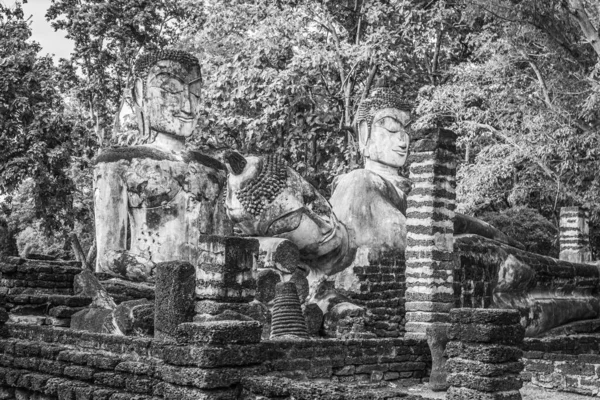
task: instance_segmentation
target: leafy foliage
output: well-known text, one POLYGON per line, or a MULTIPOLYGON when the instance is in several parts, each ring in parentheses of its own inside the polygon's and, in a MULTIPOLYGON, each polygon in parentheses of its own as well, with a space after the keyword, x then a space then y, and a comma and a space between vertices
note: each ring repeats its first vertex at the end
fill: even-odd
POLYGON ((443 85, 423 87, 420 92, 418 127, 444 125, 458 132, 464 161, 459 172, 458 202, 462 211, 476 213, 486 210, 500 212, 515 206, 527 206, 535 209, 557 226, 560 206, 583 205, 592 210, 594 224, 598 224, 598 203, 600 182, 597 173, 599 157, 600 119, 598 104, 598 54, 585 40, 585 36, 566 2, 560 1, 537 2, 524 0, 519 2, 503 1, 470 1, 467 10, 473 29, 468 37, 469 59, 450 69, 450 79, 443 85))
POLYGON ((359 100, 367 91, 375 73, 388 76, 391 82, 403 83, 408 100, 416 98, 416 89, 425 83, 439 82, 441 70, 460 57, 460 28, 456 28, 458 8, 444 1, 425 7, 430 2, 392 1, 250 1, 204 2, 200 0, 188 0, 191 5, 203 6, 205 23, 201 28, 187 30, 182 46, 200 55, 205 73, 205 113, 200 134, 194 144, 209 150, 232 148, 245 152, 279 152, 301 173, 324 191, 333 176, 357 166, 358 155, 351 124, 359 100))
POLYGON ((69 85, 65 78, 70 67, 66 64, 55 67, 50 57, 38 57, 40 45, 28 41, 31 34, 28 23, 24 20, 21 8, 10 9, 0 5, 0 108, 0 192, 13 193, 26 179, 31 179, 30 199, 35 205, 36 217, 45 216, 48 228, 57 228, 72 224, 73 220, 70 212, 71 194, 75 185, 65 171, 73 156, 81 156, 86 149, 80 146, 86 135, 85 131, 65 115, 66 109, 60 88, 69 85))
MULTIPOLYGON (((201 125, 189 144, 212 153, 232 148, 245 153, 278 153, 326 195, 332 177, 360 165, 352 124, 357 105, 376 78, 385 76, 403 89, 405 98, 416 106, 415 129, 440 125, 458 132, 462 160, 458 175, 458 209, 480 216, 506 229, 537 252, 556 254, 554 239, 560 206, 583 205, 592 210, 591 232, 600 232, 600 179, 597 173, 600 148, 600 40, 600 6, 592 0, 276 0, 165 0, 158 2, 139 0, 53 0, 46 17, 76 43, 72 58, 54 67, 49 58, 39 57, 39 46, 26 40, 31 36, 20 9, 1 8, 0 57, 0 190, 35 199, 28 224, 35 226, 41 216, 52 226, 78 230, 74 222, 79 220, 84 238, 90 230, 92 216, 90 160, 99 147, 114 143, 110 128, 129 80, 130 62, 140 51, 175 46, 194 52, 201 60, 205 84, 201 125), (529 229, 538 236, 520 238, 529 229), (31 177, 35 184, 22 185, 31 177)), ((7 226, 14 226, 21 212, 16 202, 7 226)))
POLYGON ((557 258, 559 254, 558 237, 558 231, 553 224, 535 210, 527 207, 519 206, 505 209, 500 212, 486 211, 476 216, 499 229, 510 237, 518 241, 524 245, 526 250, 532 252, 557 258))

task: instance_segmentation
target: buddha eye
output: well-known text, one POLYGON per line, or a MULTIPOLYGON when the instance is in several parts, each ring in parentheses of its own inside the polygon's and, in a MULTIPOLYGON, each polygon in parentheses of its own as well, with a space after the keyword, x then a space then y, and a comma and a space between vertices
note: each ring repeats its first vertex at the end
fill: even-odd
POLYGON ((382 127, 388 131, 391 132, 397 132, 403 129, 405 127, 404 126, 400 121, 395 118, 388 116, 386 117, 380 118, 380 119, 376 121, 376 125, 382 127))
POLYGON ((173 80, 171 80, 162 85, 161 88, 165 91, 172 94, 178 94, 182 92, 183 88, 181 84, 173 80))

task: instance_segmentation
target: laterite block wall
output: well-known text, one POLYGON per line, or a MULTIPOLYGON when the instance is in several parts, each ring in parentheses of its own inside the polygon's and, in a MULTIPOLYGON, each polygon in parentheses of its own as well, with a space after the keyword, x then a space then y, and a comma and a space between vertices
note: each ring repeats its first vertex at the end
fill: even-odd
POLYGON ((593 396, 597 396, 600 392, 600 335, 585 335, 561 336, 546 338, 529 338, 524 340, 524 356, 522 360, 526 366, 521 376, 524 381, 528 381, 536 386, 559 391, 576 393, 593 396))

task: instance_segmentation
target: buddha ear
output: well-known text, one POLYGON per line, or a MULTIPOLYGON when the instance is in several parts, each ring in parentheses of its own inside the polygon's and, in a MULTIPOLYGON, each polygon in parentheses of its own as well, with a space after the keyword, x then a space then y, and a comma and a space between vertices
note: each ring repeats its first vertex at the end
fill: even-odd
POLYGON ((134 82, 132 90, 132 97, 134 102, 138 108, 141 108, 143 103, 144 95, 144 88, 143 81, 141 78, 137 77, 134 82))
POLYGON ((367 144, 369 137, 369 128, 368 123, 366 120, 362 120, 358 125, 358 129, 359 147, 360 150, 364 150, 367 144))

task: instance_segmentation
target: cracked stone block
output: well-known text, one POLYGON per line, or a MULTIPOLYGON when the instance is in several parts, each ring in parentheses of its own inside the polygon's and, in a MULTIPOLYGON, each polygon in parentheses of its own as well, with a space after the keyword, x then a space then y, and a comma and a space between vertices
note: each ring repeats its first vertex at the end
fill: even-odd
POLYGON ((157 264, 156 273, 155 309, 154 326, 154 335, 156 339, 171 339, 174 334, 176 329, 179 324, 192 321, 194 314, 194 292, 196 283, 195 278, 196 270, 190 263, 173 261, 174 262, 165 262, 157 264))

